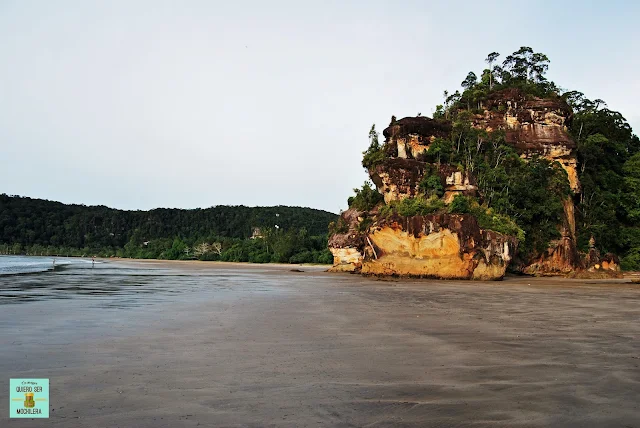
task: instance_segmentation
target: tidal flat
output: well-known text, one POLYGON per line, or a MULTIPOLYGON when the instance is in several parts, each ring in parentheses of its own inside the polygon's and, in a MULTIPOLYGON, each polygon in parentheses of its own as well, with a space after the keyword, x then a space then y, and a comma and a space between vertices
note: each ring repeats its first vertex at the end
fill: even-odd
POLYGON ((0 425, 28 427, 114 427, 327 426, 640 427, 640 285, 624 280, 572 280, 552 278, 509 277, 498 282, 379 279, 324 272, 324 267, 109 261, 94 266, 70 267, 40 274, 0 276, 0 403, 0 425), (50 420, 8 421, 9 378, 50 378, 50 420))

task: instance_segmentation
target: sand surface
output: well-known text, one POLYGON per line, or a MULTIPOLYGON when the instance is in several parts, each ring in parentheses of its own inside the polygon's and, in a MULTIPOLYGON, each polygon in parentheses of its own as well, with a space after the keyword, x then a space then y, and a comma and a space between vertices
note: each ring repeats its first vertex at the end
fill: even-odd
MULTIPOLYGON (((323 272, 319 267, 249 267, 164 263, 145 264, 144 276, 136 274, 136 261, 116 273, 57 273, 29 278, 30 287, 74 287, 70 299, 56 297, 68 291, 19 302, 5 298, 0 307, 0 426, 70 427, 369 426, 467 426, 640 427, 640 285, 611 281, 510 278, 501 282, 479 282, 379 280, 323 272), (8 385, 10 377, 50 378, 51 386, 51 418, 47 420, 8 420, 8 385), (289 272, 291 268, 303 268, 304 273, 289 272)), ((3 288, 11 285, 0 279, 0 302, 3 288)))

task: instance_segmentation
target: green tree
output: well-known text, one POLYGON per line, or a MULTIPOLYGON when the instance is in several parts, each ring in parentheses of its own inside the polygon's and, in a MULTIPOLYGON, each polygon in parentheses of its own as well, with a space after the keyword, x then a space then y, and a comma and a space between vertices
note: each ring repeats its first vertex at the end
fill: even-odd
POLYGON ((365 181, 361 189, 354 188, 355 196, 348 199, 348 204, 350 208, 353 208, 359 211, 368 211, 374 208, 375 206, 384 201, 383 196, 373 187, 371 182, 365 181))
POLYGON ((623 167, 624 177, 624 189, 623 189, 621 201, 626 211, 626 216, 631 224, 640 224, 640 151, 629 158, 625 163, 623 167))
POLYGON ((369 146, 367 150, 363 152, 363 157, 362 164, 364 168, 368 170, 372 168, 383 161, 385 156, 382 148, 379 143, 378 138, 379 134, 375 129, 375 124, 373 124, 369 132, 369 146))
POLYGON ((461 86, 466 90, 470 89, 476 85, 477 83, 477 77, 475 73, 471 71, 472 72, 469 72, 466 78, 461 82, 461 86))
POLYGON ((492 81, 493 75, 493 64, 499 56, 499 53, 495 52, 493 52, 489 54, 485 60, 485 61, 489 66, 489 81, 490 91, 493 87, 493 83, 492 81))

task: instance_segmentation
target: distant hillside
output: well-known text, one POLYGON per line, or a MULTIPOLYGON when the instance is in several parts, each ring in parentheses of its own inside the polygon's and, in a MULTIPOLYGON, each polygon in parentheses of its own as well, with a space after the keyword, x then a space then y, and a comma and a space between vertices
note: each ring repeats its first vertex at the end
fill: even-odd
MULTIPOLYGON (((79 252, 153 258, 193 258, 189 247, 217 242, 228 248, 251 237, 254 229, 259 227, 265 238, 251 241, 274 241, 300 235, 303 241, 313 237, 320 238, 321 243, 298 242, 300 248, 284 251, 288 255, 303 251, 326 251, 326 237, 328 224, 337 218, 336 214, 309 208, 281 206, 268 207, 220 206, 203 209, 156 209, 148 211, 126 211, 100 206, 68 205, 52 201, 0 194, 0 252, 15 252, 50 253, 54 252, 75 254, 79 252), (184 255, 168 251, 175 246, 177 239, 183 248, 184 255)), ((283 261, 283 256, 270 254, 269 260, 263 257, 259 261, 283 261)), ((248 255, 235 257, 236 261, 250 261, 248 255)), ((264 247, 268 247, 268 242, 264 242, 264 247)), ((216 254, 222 259, 223 254, 216 254)))

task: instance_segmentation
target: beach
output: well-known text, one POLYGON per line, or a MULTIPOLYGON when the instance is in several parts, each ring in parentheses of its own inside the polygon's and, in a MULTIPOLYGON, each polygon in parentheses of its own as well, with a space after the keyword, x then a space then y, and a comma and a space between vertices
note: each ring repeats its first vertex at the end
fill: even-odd
POLYGON ((488 426, 640 427, 640 286, 625 280, 572 280, 552 278, 509 277, 497 282, 380 279, 323 272, 327 267, 179 262, 119 261, 107 261, 96 268, 68 269, 27 276, 0 277, 0 403, 0 420, 8 424, 8 378, 50 378, 50 419, 12 421, 8 426, 102 427, 337 426, 488 426))

